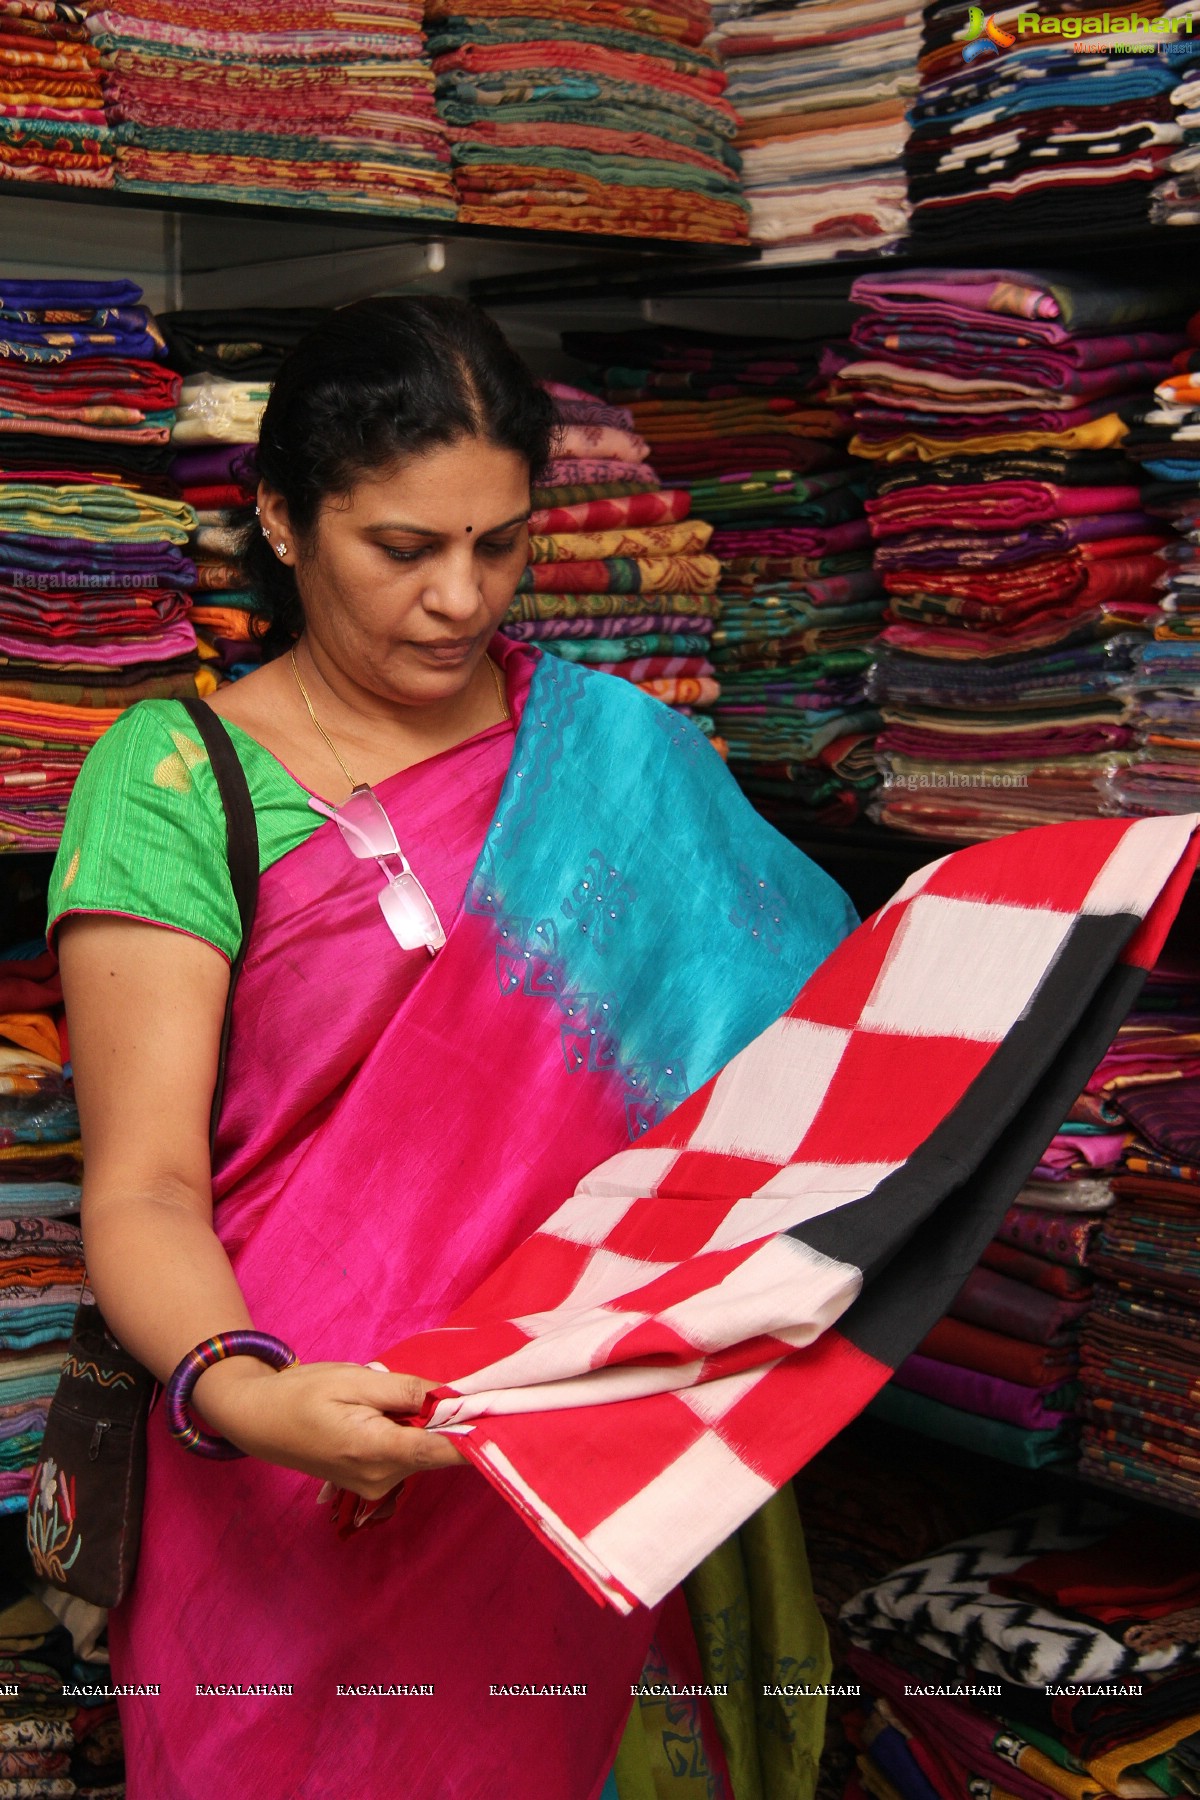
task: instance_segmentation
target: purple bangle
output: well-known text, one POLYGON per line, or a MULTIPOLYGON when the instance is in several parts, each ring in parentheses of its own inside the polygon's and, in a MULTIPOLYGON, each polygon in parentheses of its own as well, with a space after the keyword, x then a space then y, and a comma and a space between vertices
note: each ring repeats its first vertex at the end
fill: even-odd
POLYGON ((250 1355, 280 1370, 297 1361, 295 1352, 278 1338, 253 1330, 242 1329, 216 1335, 198 1345, 184 1356, 171 1375, 165 1387, 166 1416, 171 1435, 185 1448, 209 1458, 229 1460, 246 1454, 228 1440, 207 1432, 195 1423, 190 1412, 190 1398, 198 1378, 204 1371, 220 1361, 236 1355, 250 1355))

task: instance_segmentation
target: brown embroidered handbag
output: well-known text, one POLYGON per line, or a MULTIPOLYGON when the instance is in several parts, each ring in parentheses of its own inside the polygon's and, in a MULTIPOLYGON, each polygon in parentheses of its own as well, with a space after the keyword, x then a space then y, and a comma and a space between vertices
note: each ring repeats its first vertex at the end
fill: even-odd
MULTIPOLYGON (((147 1417, 158 1388, 153 1376, 118 1344, 93 1299, 82 1294, 31 1485, 26 1537, 36 1574, 65 1591, 105 1608, 117 1605, 129 1588, 137 1562, 145 1481, 147 1417)), ((259 849, 256 822, 244 773, 227 731, 213 710, 198 700, 183 703, 204 742, 225 809, 229 868, 241 926, 241 945, 231 968, 210 1122, 210 1150, 214 1147, 221 1106, 235 986, 248 944, 257 901, 259 849)))

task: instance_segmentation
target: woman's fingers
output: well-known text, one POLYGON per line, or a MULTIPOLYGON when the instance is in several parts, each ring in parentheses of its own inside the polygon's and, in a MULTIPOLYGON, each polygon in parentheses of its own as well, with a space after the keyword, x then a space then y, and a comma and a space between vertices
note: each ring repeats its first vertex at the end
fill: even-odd
POLYGON ((436 1384, 421 1377, 354 1363, 297 1364, 259 1380, 228 1385, 209 1405, 220 1414, 209 1422, 248 1453, 307 1473, 326 1483, 321 1492, 328 1499, 336 1489, 347 1489, 367 1500, 378 1500, 414 1473, 460 1464, 465 1460, 451 1440, 416 1423, 426 1392, 436 1384))
POLYGON ((355 1397, 385 1413, 402 1416, 419 1414, 426 1394, 439 1384, 410 1374, 393 1372, 378 1365, 357 1367, 354 1385, 355 1397))

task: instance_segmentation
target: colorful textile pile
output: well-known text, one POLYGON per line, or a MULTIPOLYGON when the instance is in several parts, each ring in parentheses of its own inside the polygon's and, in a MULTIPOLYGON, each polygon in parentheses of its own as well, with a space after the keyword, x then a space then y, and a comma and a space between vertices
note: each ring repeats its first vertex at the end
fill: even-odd
MULTIPOLYGON (((20 1568, 14 1555, 7 1553, 0 1571, 0 1682, 18 1691, 0 1696, 0 1794, 44 1800, 86 1795, 89 1800, 120 1800, 124 1793, 123 1768, 118 1739, 115 1761, 110 1755, 103 1786, 87 1780, 87 1765, 77 1746, 87 1737, 89 1708, 64 1690, 80 1682, 89 1685, 112 1680, 107 1660, 83 1662, 68 1626, 61 1621, 65 1597, 44 1588, 31 1592, 28 1567, 20 1568)), ((116 1729, 116 1701, 104 1702, 110 1736, 116 1729)), ((96 1609, 73 1603, 90 1620, 103 1619, 96 1609)), ((93 1647, 91 1657, 106 1655, 93 1647)))
POLYGON ((1167 370, 1179 344, 1169 292, 1010 271, 915 270, 902 275, 861 277, 851 292, 865 310, 850 333, 856 360, 832 368, 832 394, 853 407, 855 432, 850 448, 876 468, 866 507, 888 605, 871 690, 885 722, 876 746, 885 780, 873 814, 910 831, 952 838, 983 837, 1044 820, 1087 816, 1112 809, 1104 778, 1133 754, 1137 741, 1123 689, 1134 647, 1155 618, 1165 530, 1142 506, 1138 470, 1121 452, 1129 429, 1121 412, 1167 370))
POLYGON ((145 696, 180 697, 211 691, 212 679, 201 674, 185 591, 194 584, 194 569, 185 551, 195 516, 167 479, 168 443, 181 383, 162 363, 163 340, 132 282, 20 281, 0 282, 0 748, 0 848, 53 849, 58 843, 66 803, 85 753, 125 706, 145 696))
POLYGON ((1150 479, 1142 495, 1146 511, 1163 521, 1175 534, 1162 553, 1165 566, 1152 642, 1137 647, 1129 688, 1140 751, 1132 763, 1115 771, 1110 784, 1116 802, 1127 812, 1187 811, 1200 804, 1200 363, 1200 316, 1197 312, 1188 323, 1188 345, 1175 356, 1173 372, 1156 387, 1153 401, 1133 424, 1126 448, 1150 479))
POLYGON ((917 59, 920 43, 920 7, 896 0, 804 0, 792 5, 764 0, 715 0, 712 43, 726 66, 730 99, 743 121, 738 137, 754 242, 769 248, 768 260, 794 261, 894 249, 907 231, 908 209, 903 153, 907 130, 904 107, 917 88, 917 59))
MULTIPOLYGON (((1182 137, 1171 95, 1178 82, 1178 66, 1170 55, 1132 54, 1103 37, 1072 37, 1097 10, 1073 0, 1050 18, 1027 14, 1041 29, 1019 32, 1011 14, 997 18, 1001 38, 980 35, 973 11, 960 0, 934 0, 925 8, 920 91, 909 112, 911 128, 905 151, 914 243, 953 249, 956 241, 1092 232, 1106 236, 1147 223, 1154 184, 1167 173, 1168 160, 1182 137)), ((1162 10, 1160 0, 1136 0, 1120 10, 1125 19, 1147 21, 1162 10)))
POLYGON ((99 56, 88 40, 85 5, 62 4, 59 0, 6 0, 0 12, 0 179, 47 182, 88 187, 110 187, 113 180, 113 151, 102 100, 99 56))
POLYGON ((871 643, 882 622, 883 594, 873 571, 860 482, 848 460, 841 466, 807 478, 788 470, 693 483, 693 504, 716 524, 712 547, 722 561, 721 612, 713 652, 722 691, 716 717, 735 773, 760 810, 782 827, 847 823, 859 816, 878 778, 872 743, 880 718, 865 694, 871 643))
POLYGON ((719 691, 711 656, 719 565, 708 549, 712 525, 691 515, 687 491, 663 488, 648 461, 649 447, 636 431, 629 410, 604 404, 592 393, 558 382, 547 382, 560 422, 557 456, 536 496, 530 527, 530 559, 503 628, 509 636, 629 681, 689 717, 711 738, 711 710, 719 691))
POLYGON ((1084 1423, 1081 1469, 1092 1480, 1200 1514, 1200 1438, 1195 1407, 1200 1385, 1200 982, 1196 971, 1167 965, 1155 970, 1139 1003, 1091 1083, 1109 1115, 1132 1133, 1111 1184, 1116 1200, 1094 1242, 1095 1300, 1084 1327, 1081 1380, 1084 1423))
POLYGON ((22 1511, 79 1296, 83 1270, 80 1234, 75 1216, 80 1202, 80 1149, 78 1116, 60 1045, 61 992, 55 959, 40 942, 12 947, 0 954, 0 1513, 22 1511))
POLYGON ((181 402, 172 435, 171 473, 198 522, 191 546, 197 572, 191 618, 208 665, 226 679, 235 679, 261 664, 262 657, 255 627, 255 601, 236 556, 238 514, 254 501, 257 484, 255 450, 261 418, 275 373, 285 354, 327 315, 312 307, 179 311, 158 317, 172 367, 184 377, 181 402))
POLYGON ((1170 95, 1176 125, 1180 134, 1180 141, 1173 145, 1166 162, 1166 173, 1154 189, 1151 202, 1151 219, 1155 224, 1194 225, 1200 222, 1200 52, 1192 35, 1192 23, 1188 6, 1177 4, 1164 10, 1163 17, 1178 20, 1177 30, 1180 34, 1169 44, 1170 67, 1176 83, 1170 95))
POLYGON ((1200 1645, 1196 1643, 1198 1538, 1195 1526, 1159 1515, 1152 1526, 1094 1503, 1044 1506, 913 1561, 856 1595, 843 1610, 841 1623, 855 1644, 849 1660, 864 1689, 858 1716, 848 1724, 858 1746, 858 1774, 849 1795, 1005 1794, 1028 1800, 1082 1800, 1098 1794, 1174 1795, 1182 1791, 1170 1755, 1200 1731, 1200 1645))
POLYGON ((422 37, 420 0, 291 0, 278 12, 244 0, 193 0, 183 15, 175 0, 130 0, 129 11, 118 5, 90 12, 87 26, 104 71, 104 104, 115 144, 117 187, 127 190, 300 206, 398 212, 431 222, 455 217, 447 140, 433 103, 433 79, 422 37))
POLYGON ((877 777, 868 734, 879 721, 865 701, 866 646, 882 612, 862 507, 862 484, 844 447, 845 419, 827 404, 818 379, 819 345, 669 328, 623 333, 568 333, 563 348, 586 361, 610 402, 626 406, 661 475, 690 493, 691 512, 716 526, 708 548, 721 561, 720 618, 712 639, 713 661, 722 689, 716 724, 739 779, 765 811, 781 823, 854 818, 877 777))
POLYGON ((463 223, 724 243, 745 242, 748 211, 739 186, 739 158, 732 145, 739 120, 724 95, 725 78, 715 58, 701 46, 710 20, 707 0, 559 0, 552 6, 521 0, 481 0, 466 9, 455 0, 426 0, 425 15, 437 84, 437 104, 453 145, 454 175, 463 223))

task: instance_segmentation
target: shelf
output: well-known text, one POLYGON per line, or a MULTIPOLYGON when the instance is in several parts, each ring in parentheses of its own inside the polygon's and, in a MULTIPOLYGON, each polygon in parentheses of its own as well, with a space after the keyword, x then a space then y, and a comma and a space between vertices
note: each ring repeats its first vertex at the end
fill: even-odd
MULTIPOLYGON (((326 258, 332 267, 368 253, 440 245, 443 259, 433 268, 400 267, 399 279, 443 274, 481 304, 496 308, 549 306, 572 302, 678 296, 843 297, 856 275, 927 265, 1068 266, 1111 276, 1115 258, 1134 258, 1140 274, 1150 279, 1200 276, 1200 227, 1148 226, 1123 233, 1029 234, 1014 238, 998 233, 934 245, 912 237, 896 252, 815 258, 802 251, 790 262, 785 251, 589 233, 475 225, 329 206, 299 206, 72 187, 65 184, 0 181, 0 201, 16 228, 5 239, 29 237, 36 250, 6 240, 8 259, 75 264, 74 243, 56 244, 57 230, 44 208, 68 209, 100 226, 124 218, 133 234, 157 227, 185 289, 199 277, 223 275, 236 284, 238 270, 277 264, 284 279, 284 265, 326 258)), ((210 304, 212 299, 199 296, 185 303, 210 304)))
POLYGON ((678 269, 540 270, 498 281, 483 275, 471 283, 470 296, 480 304, 499 307, 550 304, 563 299, 619 297, 634 299, 667 294, 721 296, 786 294, 811 296, 844 294, 857 275, 923 267, 996 266, 1009 268, 1066 267, 1112 278, 1120 257, 1136 258, 1138 277, 1151 280, 1200 278, 1200 227, 1147 226, 1132 232, 1061 234, 996 235, 956 241, 952 246, 911 237, 894 253, 873 252, 822 259, 801 254, 792 262, 773 249, 740 260, 712 249, 703 265, 681 263, 678 269))
POLYGON ((868 1445, 874 1440, 882 1447, 918 1444, 934 1448, 939 1464, 959 1469, 972 1478, 995 1485, 1012 1511, 1041 1504, 1051 1498, 1071 1501, 1086 1495, 1110 1503, 1113 1507, 1144 1518, 1149 1527, 1163 1511, 1193 1524, 1197 1531, 1197 1548, 1200 1552, 1200 1514, 1169 1498, 1134 1492, 1119 1485, 1094 1481, 1073 1462, 1049 1463, 1033 1470, 1001 1460, 981 1450, 949 1443, 909 1427, 875 1417, 868 1409, 844 1428, 868 1445))
POLYGON ((175 281, 174 304, 309 303, 310 292, 295 296, 287 268, 322 257, 329 266, 329 300, 351 297, 336 288, 337 273, 358 258, 363 278, 381 286, 444 274, 442 285, 465 287, 473 279, 488 278, 503 292, 509 279, 570 258, 574 271, 605 268, 627 279, 651 265, 658 270, 689 267, 718 255, 723 265, 757 260, 754 248, 713 246, 674 240, 486 226, 337 206, 296 206, 106 189, 74 188, 66 184, 0 181, 6 261, 72 267, 91 256, 91 247, 77 244, 71 217, 87 220, 84 236, 103 237, 105 266, 128 245, 135 258, 146 256, 148 243, 175 281), (276 266, 279 292, 264 299, 243 298, 245 272, 255 266, 276 266), (235 299, 218 301, 202 290, 222 276, 235 299), (437 255, 422 266, 411 263, 414 251, 437 246, 437 255), (404 254, 394 272, 383 259, 389 251, 404 254))

